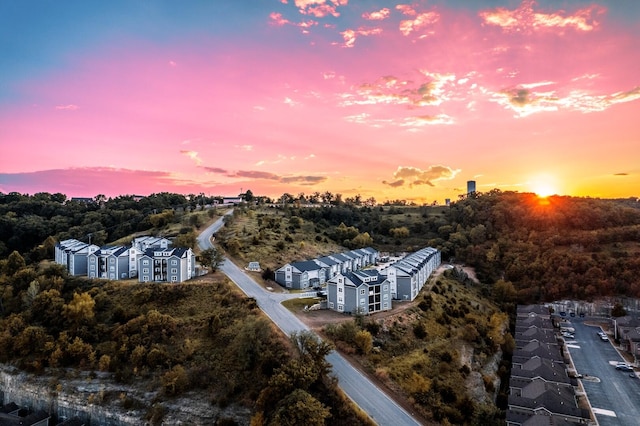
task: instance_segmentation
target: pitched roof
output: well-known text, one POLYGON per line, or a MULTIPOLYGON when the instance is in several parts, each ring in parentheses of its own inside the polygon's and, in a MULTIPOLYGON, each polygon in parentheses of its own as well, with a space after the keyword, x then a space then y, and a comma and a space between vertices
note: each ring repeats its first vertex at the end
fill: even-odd
POLYGON ((298 262, 294 262, 290 264, 292 266, 302 272, 309 271, 313 271, 318 270, 323 268, 315 262, 313 261, 300 261, 298 262))
POLYGON ((338 263, 336 260, 329 256, 325 256, 315 259, 317 261, 322 263, 327 266, 331 266, 339 264, 338 263))

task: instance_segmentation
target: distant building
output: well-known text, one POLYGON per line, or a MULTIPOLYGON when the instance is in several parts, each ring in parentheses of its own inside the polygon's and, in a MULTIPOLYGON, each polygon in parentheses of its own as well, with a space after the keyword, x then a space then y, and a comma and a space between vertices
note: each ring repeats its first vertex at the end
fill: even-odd
POLYGON ((55 262, 65 266, 70 275, 76 276, 83 275, 87 275, 88 270, 87 267, 88 263, 87 260, 88 256, 99 249, 98 245, 89 244, 73 239, 68 239, 57 243, 55 247, 55 262))
POLYGON ((476 181, 472 180, 468 180, 470 181, 467 181, 467 194, 470 194, 476 192, 476 181))
POLYGON ((450 202, 451 202, 450 198, 446 198, 445 200, 445 204, 446 206, 450 206, 450 202))

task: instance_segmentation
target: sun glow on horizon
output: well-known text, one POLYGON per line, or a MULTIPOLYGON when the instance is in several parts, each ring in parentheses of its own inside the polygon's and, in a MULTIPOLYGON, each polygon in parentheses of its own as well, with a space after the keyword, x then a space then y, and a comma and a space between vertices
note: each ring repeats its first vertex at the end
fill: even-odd
POLYGON ((552 195, 557 195, 558 193, 557 185, 556 180, 553 176, 547 175, 539 175, 532 179, 529 184, 532 190, 538 197, 542 198, 546 198, 552 195))

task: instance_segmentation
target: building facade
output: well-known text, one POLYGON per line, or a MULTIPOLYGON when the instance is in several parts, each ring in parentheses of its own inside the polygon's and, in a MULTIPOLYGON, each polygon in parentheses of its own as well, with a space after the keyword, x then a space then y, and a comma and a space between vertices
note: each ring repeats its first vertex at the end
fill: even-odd
POLYGON ((171 282, 176 283, 185 281, 195 276, 195 256, 191 249, 179 248, 168 248, 164 249, 158 248, 152 248, 145 251, 140 257, 138 261, 138 276, 140 282, 171 282))
POLYGON ((441 252, 434 248, 428 247, 420 250, 409 255, 397 262, 385 268, 380 272, 386 277, 390 284, 392 297, 397 300, 412 301, 419 293, 433 272, 437 269, 441 262, 441 252))
POLYGON ((349 272, 345 274, 339 274, 332 278, 327 283, 327 307, 338 312, 368 314, 390 310, 392 306, 391 297, 390 285, 384 276, 375 270, 358 270, 360 271, 349 272))

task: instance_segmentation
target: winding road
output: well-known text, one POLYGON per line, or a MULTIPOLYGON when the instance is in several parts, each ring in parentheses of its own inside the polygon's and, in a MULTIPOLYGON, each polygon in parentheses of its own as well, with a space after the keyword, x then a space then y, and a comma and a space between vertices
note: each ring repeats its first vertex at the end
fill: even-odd
MULTIPOLYGON (((332 366, 332 372, 338 378, 340 386, 347 396, 365 412, 379 425, 420 425, 420 422, 400 406, 337 352, 333 351, 327 356, 327 360, 332 366)), ((220 270, 226 275, 249 297, 254 298, 262 311, 287 335, 297 331, 312 331, 280 303, 284 300, 300 296, 296 294, 290 294, 272 293, 265 290, 241 269, 226 258, 220 266, 220 270)), ((199 247, 204 250, 213 247, 212 237, 224 224, 224 217, 219 219, 203 231, 197 239, 199 247)))

